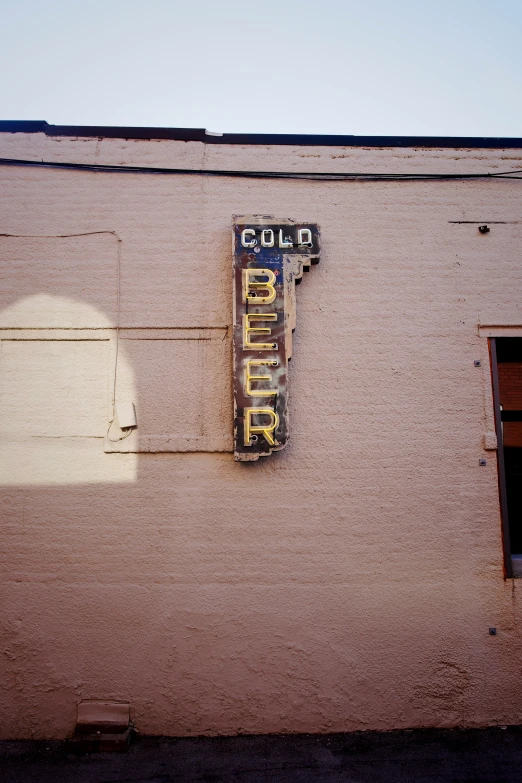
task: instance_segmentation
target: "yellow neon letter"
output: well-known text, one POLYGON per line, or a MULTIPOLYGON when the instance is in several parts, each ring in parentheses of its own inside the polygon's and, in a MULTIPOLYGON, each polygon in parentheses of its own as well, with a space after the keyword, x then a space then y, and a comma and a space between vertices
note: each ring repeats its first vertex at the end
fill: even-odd
POLYGON ((275 274, 270 269, 262 269, 250 268, 243 270, 244 287, 243 290, 243 301, 249 302, 260 305, 267 305, 272 303, 276 297, 276 291, 274 285, 276 278, 275 274), (259 290, 260 289, 269 291, 268 296, 259 296, 250 294, 251 289, 259 290), (267 282, 259 282, 251 281, 250 278, 258 275, 268 278, 267 282))
POLYGON ((244 445, 247 446, 251 445, 251 436, 258 433, 262 435, 272 447, 275 443, 272 433, 277 427, 279 423, 279 418, 276 412, 269 408, 244 408, 244 445), (252 424, 252 417, 255 415, 265 415, 269 416, 271 420, 271 424, 266 426, 252 424))
POLYGON ((252 343, 249 336, 251 332, 260 333, 271 334, 271 329, 268 327, 250 327, 250 320, 277 321, 277 314, 273 313, 263 314, 264 313, 258 314, 250 313, 243 316, 243 347, 258 350, 272 350, 278 346, 274 343, 252 343))
POLYGON ((251 386, 251 381, 270 381, 272 377, 268 374, 265 375, 251 374, 251 367, 260 365, 277 366, 278 362, 277 361, 257 360, 249 360, 246 365, 245 376, 246 395, 255 397, 270 396, 277 394, 277 389, 253 390, 251 386))

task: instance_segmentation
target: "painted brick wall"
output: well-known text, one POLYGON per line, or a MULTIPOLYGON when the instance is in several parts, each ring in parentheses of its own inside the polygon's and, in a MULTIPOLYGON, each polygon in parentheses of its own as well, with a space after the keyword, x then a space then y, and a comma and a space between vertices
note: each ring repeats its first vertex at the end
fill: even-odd
MULTIPOLYGON (((522 190, 518 181, 315 182, 108 174, 50 169, 1 168, 0 252, 3 264, 0 292, 0 471, 2 516, 0 726, 3 737, 62 737, 72 730, 79 698, 129 699, 137 726, 144 733, 184 735, 247 732, 315 731, 519 723, 522 719, 522 656, 520 582, 504 582, 495 459, 480 467, 485 433, 494 430, 487 338, 479 326, 522 327, 520 246, 522 190), (234 464, 231 449, 231 215, 251 213, 317 222, 322 228, 322 261, 297 290, 298 312, 290 379, 291 444, 285 451, 255 465, 234 464), (136 402, 138 433, 112 446, 106 438, 115 397, 136 402), (482 236, 476 223, 499 220, 482 236)), ((517 150, 243 147, 186 142, 59 138, 7 133, 0 137, 2 157, 139 165, 235 169, 472 173, 522 169, 517 150)))

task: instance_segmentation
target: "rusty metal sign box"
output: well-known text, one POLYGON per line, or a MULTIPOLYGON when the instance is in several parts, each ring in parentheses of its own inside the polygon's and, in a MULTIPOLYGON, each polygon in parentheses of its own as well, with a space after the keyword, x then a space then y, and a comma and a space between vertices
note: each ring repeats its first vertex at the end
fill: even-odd
POLYGON ((236 461, 252 461, 284 448, 288 440, 288 363, 292 354, 292 333, 296 325, 296 283, 300 282, 303 273, 319 261, 320 232, 317 225, 264 216, 235 216, 234 220, 233 237, 234 323, 233 343, 234 347, 234 452, 236 461))

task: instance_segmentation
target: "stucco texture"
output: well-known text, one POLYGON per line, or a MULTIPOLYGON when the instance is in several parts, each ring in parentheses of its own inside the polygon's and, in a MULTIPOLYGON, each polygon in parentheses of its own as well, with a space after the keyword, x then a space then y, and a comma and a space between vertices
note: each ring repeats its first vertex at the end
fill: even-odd
MULTIPOLYGON (((323 182, 168 176, 3 167, 1 190, 0 398, 2 535, 0 732, 3 738, 61 738, 72 731, 80 698, 129 700, 136 726, 142 733, 172 735, 334 731, 520 723, 522 719, 522 643, 520 582, 504 579, 495 451, 484 451, 484 435, 494 429, 487 341, 478 326, 522 326, 521 282, 522 184, 516 181, 323 182), (232 286, 231 229, 233 214, 263 214, 320 224, 322 237, 321 262, 297 290, 297 326, 289 378, 290 442, 286 450, 253 464, 234 463, 232 450, 231 349, 232 286), (107 441, 117 351, 116 398, 136 402, 138 431, 117 445, 107 441), (491 232, 481 235, 475 224, 455 221, 490 222, 491 232)), ((88 163, 280 170, 474 173, 522 169, 521 151, 227 146, 193 142, 58 138, 18 133, 0 135, 0 156, 88 163)))

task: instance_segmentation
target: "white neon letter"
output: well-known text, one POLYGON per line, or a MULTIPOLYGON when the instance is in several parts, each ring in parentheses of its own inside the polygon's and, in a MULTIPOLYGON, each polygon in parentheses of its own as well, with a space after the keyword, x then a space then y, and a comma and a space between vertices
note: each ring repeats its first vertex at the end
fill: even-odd
POLYGON ((275 242, 273 229, 266 229, 261 232, 261 245, 264 247, 273 247, 275 242))
POLYGON ((253 247, 257 244, 257 240, 255 239, 255 234, 255 230, 251 229, 243 229, 241 236, 241 242, 242 246, 248 248, 253 247), (248 241, 246 240, 247 235, 254 237, 252 240, 248 241))
POLYGON ((298 234, 298 245, 303 246, 312 247, 312 233, 310 229, 299 229, 298 234))
POLYGON ((279 234, 279 246, 280 248, 289 247, 293 247, 293 242, 291 241, 285 241, 285 239, 283 235, 283 231, 284 230, 280 229, 279 234))

